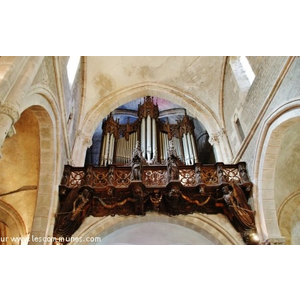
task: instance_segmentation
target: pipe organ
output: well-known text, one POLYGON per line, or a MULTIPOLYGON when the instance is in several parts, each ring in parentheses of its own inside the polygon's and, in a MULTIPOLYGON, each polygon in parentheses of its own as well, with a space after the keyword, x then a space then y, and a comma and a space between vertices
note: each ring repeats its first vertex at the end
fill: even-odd
POLYGON ((194 135, 194 125, 192 119, 185 115, 175 124, 170 124, 168 120, 166 122, 159 120, 159 110, 158 105, 154 103, 152 97, 148 96, 144 98, 144 102, 139 104, 137 109, 136 120, 130 123, 128 118, 127 124, 120 124, 118 118, 116 121, 111 114, 104 120, 102 128, 103 129, 102 142, 100 156, 100 166, 106 166, 110 164, 126 165, 130 163, 133 151, 138 140, 141 147, 142 155, 148 165, 155 164, 165 164, 167 160, 167 155, 170 141, 171 141, 177 153, 179 160, 186 165, 192 165, 198 162, 196 145, 194 135))
POLYGON ((100 153, 100 166, 91 166, 79 167, 65 166, 64 172, 59 189, 60 201, 60 208, 56 215, 54 230, 55 243, 62 244, 67 244, 70 237, 74 234, 86 217, 90 216, 99 217, 121 215, 145 215, 149 210, 169 215, 190 214, 195 212, 210 214, 216 214, 223 213, 242 237, 246 244, 260 244, 255 223, 255 214, 248 203, 251 193, 252 185, 247 174, 245 161, 234 165, 226 165, 220 162, 213 165, 204 165, 198 161, 197 150, 194 137, 194 122, 186 114, 174 123, 160 119, 158 105, 153 103, 153 97, 144 97, 144 103, 138 105, 138 110, 130 113, 136 113, 136 117, 132 119, 128 118, 126 123, 115 120, 111 113, 104 121, 102 125, 102 143, 100 153))

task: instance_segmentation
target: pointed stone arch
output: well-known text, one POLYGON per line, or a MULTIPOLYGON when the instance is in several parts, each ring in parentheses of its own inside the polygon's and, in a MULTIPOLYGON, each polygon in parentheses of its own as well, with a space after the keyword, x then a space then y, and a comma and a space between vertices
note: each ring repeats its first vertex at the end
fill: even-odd
POLYGON ((277 214, 277 210, 275 202, 275 169, 278 158, 281 143, 287 130, 293 125, 300 122, 300 99, 294 99, 285 103, 276 109, 265 121, 262 128, 255 156, 255 162, 254 181, 258 183, 254 187, 253 193, 254 199, 257 199, 258 215, 260 221, 261 229, 260 227, 262 237, 265 243, 276 244, 284 244, 285 242, 279 227, 277 214))

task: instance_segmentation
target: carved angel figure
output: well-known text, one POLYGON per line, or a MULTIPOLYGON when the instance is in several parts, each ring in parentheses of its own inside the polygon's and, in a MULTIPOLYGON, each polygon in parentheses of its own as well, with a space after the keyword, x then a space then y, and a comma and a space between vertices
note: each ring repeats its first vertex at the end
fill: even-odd
MULTIPOLYGON (((248 205, 246 197, 241 188, 236 184, 231 184, 232 191, 230 190, 228 184, 222 188, 223 195, 222 199, 224 200, 226 204, 223 208, 224 213, 229 219, 237 231, 240 232, 243 238, 246 243, 256 244, 259 242, 256 234, 255 217, 254 213, 249 205, 248 205), (251 240, 248 239, 251 233, 251 240)), ((217 202, 221 201, 217 198, 217 202)))

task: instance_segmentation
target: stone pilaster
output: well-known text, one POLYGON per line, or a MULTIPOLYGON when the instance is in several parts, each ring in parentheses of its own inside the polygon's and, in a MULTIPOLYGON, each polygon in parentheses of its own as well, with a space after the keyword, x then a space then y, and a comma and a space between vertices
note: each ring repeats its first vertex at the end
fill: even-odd
POLYGON ((70 162, 74 165, 79 166, 83 166, 85 157, 86 149, 92 145, 92 138, 91 136, 86 134, 80 130, 77 133, 74 146, 73 149, 72 158, 70 158, 70 162))
MULTIPOLYGON (((17 110, 7 105, 0 105, 0 149, 2 148, 4 141, 7 136, 11 136, 15 133, 15 129, 13 125, 17 122, 20 116, 17 110)), ((0 159, 2 155, 0 150, 0 159)))

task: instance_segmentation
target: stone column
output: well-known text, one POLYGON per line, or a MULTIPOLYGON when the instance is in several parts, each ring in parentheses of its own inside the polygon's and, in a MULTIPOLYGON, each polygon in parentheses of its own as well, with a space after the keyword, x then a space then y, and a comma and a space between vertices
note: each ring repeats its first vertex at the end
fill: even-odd
POLYGON ((216 161, 217 162, 223 162, 223 157, 220 144, 220 133, 215 133, 217 134, 210 134, 210 137, 209 142, 213 147, 215 155, 216 161))
POLYGON ((80 130, 77 133, 74 146, 73 149, 72 161, 72 165, 79 166, 84 166, 85 161, 85 157, 86 149, 92 145, 92 137, 87 135, 80 130))

